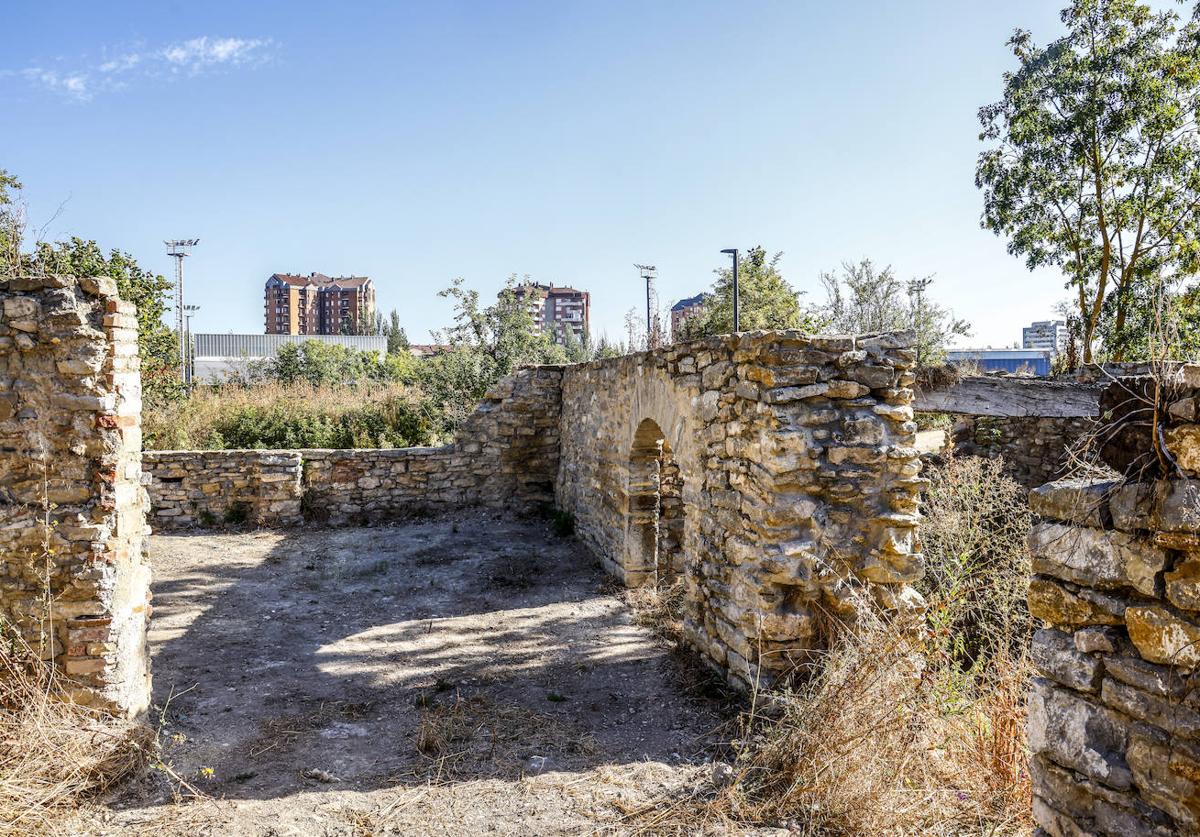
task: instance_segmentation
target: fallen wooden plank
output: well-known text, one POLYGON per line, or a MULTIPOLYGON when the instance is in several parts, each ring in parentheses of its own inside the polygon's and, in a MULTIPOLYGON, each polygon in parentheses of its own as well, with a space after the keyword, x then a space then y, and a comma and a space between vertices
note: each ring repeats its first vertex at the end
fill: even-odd
POLYGON ((982 416, 1035 417, 1095 417, 1099 415, 1099 399, 1104 387, 1076 383, 1014 377, 979 377, 963 378, 952 384, 935 389, 918 389, 915 395, 913 406, 916 411, 949 413, 982 416))

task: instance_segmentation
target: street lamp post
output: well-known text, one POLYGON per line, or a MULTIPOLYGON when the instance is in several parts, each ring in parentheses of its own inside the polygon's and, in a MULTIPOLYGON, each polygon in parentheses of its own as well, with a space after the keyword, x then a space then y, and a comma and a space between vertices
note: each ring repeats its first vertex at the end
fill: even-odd
POLYGON ((738 249, 734 248, 720 250, 722 253, 731 255, 732 259, 732 304, 733 332, 738 332, 740 323, 739 312, 739 288, 738 284, 739 278, 738 249))
POLYGON ((190 392, 192 386, 194 374, 194 350, 192 340, 192 335, 190 323, 193 316, 199 310, 200 306, 196 305, 184 305, 185 317, 185 342, 186 352, 184 360, 185 364, 185 385, 190 392))

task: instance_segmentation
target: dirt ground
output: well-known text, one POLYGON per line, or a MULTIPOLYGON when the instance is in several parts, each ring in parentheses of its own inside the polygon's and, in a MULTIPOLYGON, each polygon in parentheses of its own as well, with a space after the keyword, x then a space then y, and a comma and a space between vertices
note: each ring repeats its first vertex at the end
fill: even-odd
POLYGON ((632 830, 624 813, 704 784, 729 715, 729 702, 691 665, 635 620, 595 562, 575 540, 554 535, 548 523, 461 514, 390 527, 152 537, 154 608, 151 637, 156 715, 171 776, 161 770, 88 818, 84 834, 317 835, 620 834, 632 830), (177 801, 191 794, 181 781, 210 797, 204 801, 177 801))

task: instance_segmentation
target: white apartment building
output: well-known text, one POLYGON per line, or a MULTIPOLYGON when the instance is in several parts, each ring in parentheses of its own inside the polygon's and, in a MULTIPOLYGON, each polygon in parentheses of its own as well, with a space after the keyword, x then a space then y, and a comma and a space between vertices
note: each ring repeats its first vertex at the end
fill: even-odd
POLYGON ((1065 320, 1055 320, 1051 321, 1037 321, 1022 329, 1022 348, 1027 349, 1049 350, 1054 355, 1063 350, 1068 340, 1068 329, 1065 320))

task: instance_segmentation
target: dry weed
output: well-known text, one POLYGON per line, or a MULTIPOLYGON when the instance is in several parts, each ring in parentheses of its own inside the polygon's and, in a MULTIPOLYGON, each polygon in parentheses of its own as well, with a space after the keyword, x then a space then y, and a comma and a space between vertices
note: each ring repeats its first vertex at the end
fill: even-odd
POLYGON ((145 724, 113 717, 101 711, 71 702, 65 682, 50 664, 40 659, 15 630, 5 630, 0 649, 0 832, 16 834, 66 834, 64 821, 81 803, 144 771, 156 752, 155 732, 145 724))
POLYGON ((1030 792, 1024 731, 1024 697, 1030 671, 1025 655, 1031 627, 1023 601, 1029 562, 1025 540, 1030 520, 1022 488, 1003 475, 1002 460, 954 459, 933 472, 923 533, 929 572, 924 590, 929 606, 921 625, 899 624, 862 603, 862 617, 853 630, 841 630, 809 680, 784 689, 756 694, 731 745, 731 765, 718 764, 709 782, 685 795, 626 812, 625 824, 642 833, 714 833, 740 825, 782 826, 810 835, 1028 833, 1030 792))

